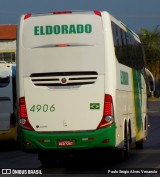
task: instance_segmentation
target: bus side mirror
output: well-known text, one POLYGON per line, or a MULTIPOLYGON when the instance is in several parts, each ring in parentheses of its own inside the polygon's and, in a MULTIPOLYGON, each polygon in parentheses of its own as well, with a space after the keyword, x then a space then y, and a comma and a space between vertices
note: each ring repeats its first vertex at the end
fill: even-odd
POLYGON ((147 85, 147 89, 148 95, 153 97, 154 96, 155 96, 156 91, 155 87, 156 89, 155 84, 155 80, 153 75, 146 67, 145 70, 147 78, 146 80, 148 81, 146 81, 147 85))

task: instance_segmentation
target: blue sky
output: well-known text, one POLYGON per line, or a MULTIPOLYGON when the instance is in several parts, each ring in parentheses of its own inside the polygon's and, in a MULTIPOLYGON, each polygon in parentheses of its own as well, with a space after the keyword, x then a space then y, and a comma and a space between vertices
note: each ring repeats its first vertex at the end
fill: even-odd
POLYGON ((109 12, 114 16, 123 22, 136 32, 139 32, 141 28, 146 28, 150 30, 154 28, 156 25, 160 25, 160 0, 0 0, 1 5, 0 6, 0 24, 18 24, 19 22, 19 18, 21 14, 32 13, 46 12, 64 10, 95 10, 103 11, 105 10, 109 12))

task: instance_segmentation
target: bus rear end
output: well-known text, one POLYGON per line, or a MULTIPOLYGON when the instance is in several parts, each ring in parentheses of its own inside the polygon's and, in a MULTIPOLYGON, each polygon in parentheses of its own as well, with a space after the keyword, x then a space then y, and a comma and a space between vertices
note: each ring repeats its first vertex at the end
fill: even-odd
POLYGON ((115 144, 115 130, 113 110, 113 104, 111 95, 105 94, 105 63, 104 32, 101 14, 98 12, 73 12, 67 11, 65 12, 56 12, 48 14, 38 15, 27 14, 26 16, 22 16, 20 24, 19 41, 17 65, 18 74, 17 75, 19 107, 19 117, 20 135, 22 147, 26 150, 53 150, 76 149, 89 149, 99 147, 113 147, 115 144))

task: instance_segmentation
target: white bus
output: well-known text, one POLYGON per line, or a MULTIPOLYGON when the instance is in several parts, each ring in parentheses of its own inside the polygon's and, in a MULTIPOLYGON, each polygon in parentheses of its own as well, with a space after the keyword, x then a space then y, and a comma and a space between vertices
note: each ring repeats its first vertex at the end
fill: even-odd
POLYGON ((92 150, 102 148, 107 152, 107 148, 122 150, 123 153, 128 159, 131 145, 136 143, 136 148, 143 148, 143 143, 147 135, 147 98, 145 78, 145 61, 139 37, 132 31, 119 21, 112 17, 108 12, 90 11, 83 12, 79 11, 65 11, 42 14, 32 14, 22 15, 20 21, 18 42, 17 75, 17 80, 19 107, 19 121, 21 145, 24 150, 33 150, 38 153, 40 161, 44 164, 50 161, 54 161, 58 155, 78 150, 92 150), (53 158, 49 157, 53 152, 53 158))
POLYGON ((11 140, 16 141, 17 139, 17 130, 16 107, 16 65, 14 64, 9 64, 4 62, 0 62, 0 141, 3 140, 11 140))

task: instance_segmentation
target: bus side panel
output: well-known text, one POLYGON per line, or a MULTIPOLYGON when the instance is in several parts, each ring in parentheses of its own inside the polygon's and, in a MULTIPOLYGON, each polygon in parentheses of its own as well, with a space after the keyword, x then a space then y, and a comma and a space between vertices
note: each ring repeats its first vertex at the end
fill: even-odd
POLYGON ((5 63, 0 65, 0 130, 8 130, 10 127, 10 121, 11 115, 13 112, 12 103, 12 74, 10 65, 5 63))
POLYGON ((133 94, 134 116, 134 122, 136 126, 135 127, 136 137, 136 141, 138 141, 144 138, 144 131, 145 133, 144 127, 146 115, 146 101, 147 103, 146 96, 146 89, 143 77, 140 71, 134 70, 132 70, 133 82, 133 94))
POLYGON ((144 79, 142 83, 142 76, 140 72, 141 71, 134 70, 120 64, 117 64, 117 82, 116 101, 117 105, 116 107, 116 111, 117 125, 117 135, 117 145, 123 148, 124 130, 125 120, 129 125, 129 121, 130 123, 132 143, 133 143, 142 139, 145 138, 144 123, 146 115, 146 101, 145 84, 144 79))
POLYGON ((117 77, 117 69, 116 65, 117 61, 115 55, 115 51, 113 39, 111 23, 111 15, 106 12, 102 12, 102 18, 104 29, 105 50, 105 93, 111 95, 113 101, 114 111, 114 119, 116 127, 114 134, 115 138, 115 145, 112 147, 119 147, 119 139, 117 138, 118 124, 119 124, 117 115, 117 107, 119 106, 117 103, 116 93, 117 77))
POLYGON ((117 61, 117 80, 116 99, 116 111, 115 111, 117 123, 117 130, 116 134, 117 140, 117 146, 119 147, 123 147, 124 141, 123 143, 124 137, 124 129, 125 121, 129 122, 129 119, 132 126, 134 124, 133 120, 133 116, 132 93, 132 79, 131 70, 130 68, 118 63, 117 61))
POLYGON ((12 140, 16 141, 17 135, 17 128, 15 112, 16 106, 16 96, 14 93, 16 92, 15 83, 13 80, 13 77, 15 77, 16 65, 14 64, 13 64, 4 63, 0 64, 0 140, 12 140))
POLYGON ((11 103, 10 99, 1 98, 0 101, 0 130, 8 130, 10 128, 10 124, 11 110, 11 103))
POLYGON ((142 110, 143 124, 143 130, 144 128, 143 134, 143 138, 146 139, 147 137, 147 129, 148 121, 147 106, 147 92, 146 83, 144 78, 142 75, 142 89, 143 87, 142 92, 142 110))

